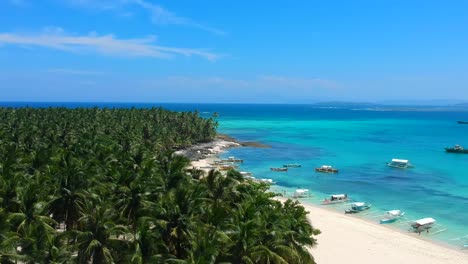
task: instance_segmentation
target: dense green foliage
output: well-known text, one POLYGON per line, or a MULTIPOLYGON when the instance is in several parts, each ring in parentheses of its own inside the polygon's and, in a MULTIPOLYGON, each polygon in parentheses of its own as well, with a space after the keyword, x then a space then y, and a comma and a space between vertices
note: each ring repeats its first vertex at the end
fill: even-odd
POLYGON ((24 109, 0 109, 0 263, 303 263, 315 263, 305 247, 315 245, 313 235, 319 233, 307 222, 305 209, 296 202, 289 201, 283 204, 273 199, 266 185, 245 181, 238 172, 231 171, 225 176, 214 170, 203 178, 200 171, 186 169, 190 163, 186 158, 172 154, 173 149, 212 140, 216 133, 216 120, 199 118, 198 113, 175 113, 160 109, 24 109))

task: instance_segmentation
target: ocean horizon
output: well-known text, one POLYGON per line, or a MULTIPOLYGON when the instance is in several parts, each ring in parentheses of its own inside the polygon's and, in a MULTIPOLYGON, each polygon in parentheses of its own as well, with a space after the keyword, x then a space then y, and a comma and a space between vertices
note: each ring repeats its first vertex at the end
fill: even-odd
MULTIPOLYGON (((361 215, 365 219, 377 222, 378 216, 387 210, 398 209, 406 212, 405 220, 409 221, 430 216, 437 220, 437 231, 423 236, 454 246, 459 246, 468 232, 466 221, 468 217, 468 175, 466 171, 468 163, 468 155, 446 153, 443 148, 457 144, 468 147, 468 125, 457 124, 457 120, 468 120, 468 112, 447 110, 421 111, 380 111, 367 107, 319 107, 315 105, 293 104, 199 104, 177 103, 132 103, 0 102, 5 107, 136 107, 163 107, 175 111, 199 111, 201 116, 210 117, 216 112, 219 116, 219 133, 228 134, 242 141, 255 141, 270 145, 272 148, 253 148, 247 147, 231 149, 222 156, 235 156, 244 160, 240 170, 253 172, 255 178, 272 178, 277 184, 273 190, 289 193, 298 188, 309 188, 314 197, 302 200, 316 205, 330 194, 345 193, 354 200, 372 203, 372 210, 361 215), (385 166, 393 158, 408 159, 415 167, 403 170, 385 166), (332 165, 341 171, 337 174, 319 174, 313 169, 322 165, 332 165), (270 167, 279 167, 288 163, 300 163, 303 167, 291 169, 287 172, 271 172, 270 167)), ((409 229, 409 224, 402 221, 390 225, 404 231, 409 229)), ((344 210, 346 205, 333 206, 338 211, 344 210)))

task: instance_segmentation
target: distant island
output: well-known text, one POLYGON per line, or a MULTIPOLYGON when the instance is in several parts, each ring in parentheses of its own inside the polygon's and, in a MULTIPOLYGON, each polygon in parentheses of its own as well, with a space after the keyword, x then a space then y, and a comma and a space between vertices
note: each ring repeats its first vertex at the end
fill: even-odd
POLYGON ((468 103, 446 104, 439 105, 437 104, 432 105, 424 104, 387 104, 368 102, 358 102, 336 101, 328 101, 324 102, 320 102, 312 104, 314 106, 320 108, 337 108, 357 110, 382 111, 418 111, 422 112, 426 111, 428 112, 432 111, 436 112, 453 111, 468 111, 468 103))

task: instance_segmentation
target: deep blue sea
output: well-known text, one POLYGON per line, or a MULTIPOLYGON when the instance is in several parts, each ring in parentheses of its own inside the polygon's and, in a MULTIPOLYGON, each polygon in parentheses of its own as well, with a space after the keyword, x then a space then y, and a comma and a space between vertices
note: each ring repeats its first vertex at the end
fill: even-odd
MULTIPOLYGON (((234 156, 244 159, 241 170, 253 172, 256 178, 271 178, 277 182, 276 190, 289 193, 298 188, 309 188, 314 197, 305 199, 305 202, 317 204, 328 195, 336 193, 347 193, 353 200, 371 203, 373 208, 360 216, 378 223, 379 216, 386 210, 399 209, 406 212, 406 218, 390 226, 407 231, 409 226, 409 221, 425 217, 434 217, 439 225, 431 233, 422 235, 457 247, 468 241, 468 155, 445 153, 444 147, 458 144, 468 147, 468 125, 457 124, 457 120, 468 120, 468 112, 434 111, 427 110, 421 111, 376 111, 365 108, 322 108, 311 105, 240 105, 204 104, 121 104, 109 103, 105 104, 85 103, 0 103, 4 106, 21 106, 28 105, 34 107, 60 106, 73 107, 83 106, 118 107, 141 107, 162 106, 175 111, 187 111, 198 110, 202 116, 210 116, 215 112, 219 114, 219 132, 228 134, 243 141, 256 141, 273 146, 269 148, 238 148, 229 150, 224 156, 234 156), (416 167, 407 169, 394 169, 385 165, 393 158, 408 159, 416 167), (314 172, 314 168, 325 164, 335 166, 341 171, 337 174, 322 174, 314 172), (269 167, 280 167, 286 163, 300 163, 303 167, 283 172, 271 172, 269 167)), ((345 204, 333 207, 337 210, 345 210, 345 204)))

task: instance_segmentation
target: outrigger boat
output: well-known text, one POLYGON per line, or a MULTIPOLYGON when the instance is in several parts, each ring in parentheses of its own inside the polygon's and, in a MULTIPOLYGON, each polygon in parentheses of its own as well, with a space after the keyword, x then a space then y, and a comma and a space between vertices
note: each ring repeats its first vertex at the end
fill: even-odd
POLYGON ((338 169, 333 168, 332 166, 326 165, 322 165, 321 167, 317 168, 315 168, 316 173, 317 172, 326 173, 338 173, 338 169))
POLYGON ((380 220, 380 224, 383 224, 392 223, 396 221, 403 216, 404 216, 405 212, 403 212, 400 210, 390 210, 392 211, 387 211, 384 215, 382 219, 380 220))
POLYGON ((288 168, 298 168, 302 166, 301 164, 284 164, 283 167, 288 168))
POLYGON ((445 148, 445 151, 449 153, 455 153, 468 154, 468 149, 466 149, 459 145, 455 145, 454 147, 449 147, 445 148))
POLYGON ((284 172, 288 171, 288 168, 270 168, 271 171, 277 171, 284 172))
POLYGON ((339 203, 345 202, 349 199, 348 198, 347 194, 335 194, 330 196, 330 199, 326 198, 322 203, 324 205, 334 204, 339 203))
POLYGON ((412 167, 414 166, 409 163, 409 160, 399 159, 395 159, 395 158, 389 163, 387 163, 387 166, 395 168, 398 168, 403 169, 412 167))
POLYGON ((239 163, 243 163, 243 160, 241 159, 236 159, 235 157, 231 156, 232 157, 228 157, 228 159, 221 160, 221 162, 230 162, 235 163, 233 162, 239 163))
POLYGON ((356 202, 351 204, 351 208, 346 210, 345 211, 346 214, 351 214, 358 213, 362 211, 370 209, 371 205, 363 202, 356 202))
POLYGON ((432 228, 436 221, 435 219, 431 218, 423 218, 413 222, 411 225, 411 231, 418 233, 420 233, 424 231, 429 232, 429 228, 430 230, 432 228))
POLYGON ((295 190, 295 191, 292 196, 294 198, 305 198, 310 196, 309 190, 307 189, 299 189, 295 190))
POLYGON ((271 179, 259 179, 258 182, 260 182, 270 184, 274 184, 277 182, 275 182, 271 179))

